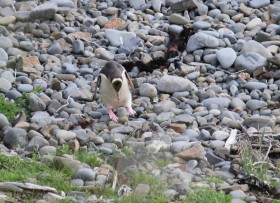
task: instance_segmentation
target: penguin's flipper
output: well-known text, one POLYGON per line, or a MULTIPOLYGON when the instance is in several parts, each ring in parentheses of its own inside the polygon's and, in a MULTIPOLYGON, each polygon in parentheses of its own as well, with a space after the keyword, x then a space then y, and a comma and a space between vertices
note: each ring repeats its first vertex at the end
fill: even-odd
POLYGON ((127 71, 125 71, 125 75, 131 88, 132 93, 133 95, 135 91, 134 86, 129 75, 128 75, 127 71))
POLYGON ((93 98, 96 98, 97 90, 98 87, 100 87, 101 80, 101 76, 99 75, 96 83, 95 92, 93 98))

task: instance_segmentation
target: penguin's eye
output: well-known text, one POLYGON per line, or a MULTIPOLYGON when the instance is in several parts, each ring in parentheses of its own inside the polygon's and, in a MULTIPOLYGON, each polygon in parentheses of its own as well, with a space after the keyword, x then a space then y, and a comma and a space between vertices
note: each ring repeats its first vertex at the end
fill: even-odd
POLYGON ((116 92, 120 92, 119 91, 122 85, 122 82, 120 81, 114 81, 112 84, 114 89, 115 89, 116 92))

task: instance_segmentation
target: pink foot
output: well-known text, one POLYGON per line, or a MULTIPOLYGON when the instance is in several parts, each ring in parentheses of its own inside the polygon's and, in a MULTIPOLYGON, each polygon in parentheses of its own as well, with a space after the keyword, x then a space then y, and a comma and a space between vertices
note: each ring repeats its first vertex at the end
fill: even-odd
POLYGON ((107 111, 109 115, 109 118, 114 121, 117 122, 118 122, 118 118, 114 113, 111 108, 108 108, 107 111))
POLYGON ((137 113, 131 108, 133 107, 127 107, 127 110, 129 115, 133 115, 137 113))

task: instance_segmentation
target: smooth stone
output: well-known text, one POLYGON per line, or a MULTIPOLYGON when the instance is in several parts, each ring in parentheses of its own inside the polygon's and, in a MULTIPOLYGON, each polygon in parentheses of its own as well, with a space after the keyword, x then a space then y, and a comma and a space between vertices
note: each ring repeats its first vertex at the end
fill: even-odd
POLYGON ((172 25, 174 24, 170 25, 169 24, 168 30, 169 28, 169 32, 177 34, 181 33, 182 29, 183 30, 182 26, 176 25, 172 25))
POLYGON ((266 47, 265 47, 260 43, 254 40, 248 40, 250 41, 246 42, 240 52, 240 54, 242 54, 252 52, 260 54, 262 56, 267 59, 267 58, 272 57, 272 55, 266 47))
POLYGON ((192 28, 196 30, 201 30, 199 29, 205 30, 211 27, 211 24, 205 21, 196 21, 198 22, 194 22, 192 25, 192 28))
POLYGON ((24 130, 23 129, 14 127, 15 128, 11 128, 4 131, 3 143, 10 148, 14 149, 18 147, 18 146, 22 147, 26 147, 28 143, 27 134, 28 133, 24 130))
POLYGON ((245 110, 246 108, 246 103, 245 105, 244 101, 237 97, 233 98, 232 99, 230 105, 231 107, 236 109, 245 110))
POLYGON ((30 14, 30 20, 48 20, 52 19, 54 15, 57 11, 58 9, 56 4, 54 3, 47 2, 39 5, 32 10, 30 14))
POLYGON ((82 54, 84 51, 84 43, 80 40, 76 40, 75 41, 74 40, 72 44, 73 52, 76 54, 82 54))
POLYGON ((161 0, 153 0, 152 5, 153 8, 155 12, 160 12, 161 10, 161 0))
POLYGON ((10 71, 5 71, 3 72, 2 72, 0 77, 3 78, 4 78, 10 82, 11 83, 15 82, 15 78, 14 74, 10 71))
POLYGON ((40 156, 49 155, 55 156, 56 155, 56 151, 57 151, 56 147, 52 146, 44 146, 40 148, 38 153, 39 153, 40 156))
POLYGON ((220 163, 224 161, 225 160, 221 158, 216 155, 211 151, 210 150, 206 153, 205 157, 207 158, 207 162, 211 165, 215 165, 220 163))
POLYGON ((219 45, 219 40, 217 38, 207 34, 200 32, 198 32, 190 37, 187 44, 187 52, 192 52, 199 49, 204 48, 217 48, 219 45))
POLYGON ((44 126, 48 124, 51 124, 52 120, 50 116, 47 112, 43 111, 38 111, 34 113, 30 120, 31 120, 32 123, 36 123, 40 126, 42 126, 40 127, 44 126))
POLYGON ((12 87, 12 86, 11 82, 4 78, 0 78, 0 92, 7 93, 12 87))
POLYGON ((253 100, 250 100, 246 102, 246 106, 252 111, 254 111, 262 108, 267 106, 267 103, 266 102, 252 99, 253 100))
POLYGON ((229 133, 224 131, 216 130, 218 131, 216 131, 212 134, 212 138, 216 140, 224 140, 228 138, 229 137, 229 133))
POLYGON ((263 8, 271 3, 270 2, 269 0, 252 0, 250 1, 249 2, 250 7, 258 9, 261 8, 263 8))
POLYGON ((222 97, 217 97, 213 98, 208 98, 202 101, 203 106, 207 107, 208 108, 213 104, 214 104, 220 107, 224 108, 228 108, 231 101, 230 99, 222 97))
POLYGON ((217 58, 222 67, 226 69, 232 66, 234 63, 237 57, 236 52, 231 48, 224 48, 222 49, 221 49, 216 52, 217 58))
POLYGON ((76 1, 70 0, 52 0, 50 1, 56 4, 57 4, 58 7, 63 7, 74 8, 75 7, 74 2, 76 1))
POLYGON ((193 145, 189 142, 185 141, 175 141, 177 142, 173 142, 170 147, 170 151, 174 154, 174 153, 178 153, 187 149, 191 147, 193 145))
POLYGON ((138 1, 133 0, 129 0, 129 3, 131 7, 137 10, 141 8, 141 6, 146 4, 145 0, 136 0, 138 1))
POLYGON ((221 179, 226 181, 228 179, 234 179, 235 175, 227 171, 214 171, 214 175, 221 178, 221 179))
POLYGON ((229 193, 231 197, 232 196, 233 198, 240 199, 245 199, 247 196, 244 191, 240 190, 235 190, 233 191, 232 191, 229 193))
POLYGON ((256 90, 261 90, 261 91, 268 88, 267 84, 266 84, 262 82, 257 82, 251 81, 246 83, 242 86, 244 87, 249 90, 251 91, 254 90, 258 89, 256 90))
POLYGON ((0 48, 0 61, 8 61, 8 55, 6 51, 2 48, 0 48))
POLYGON ((275 65, 280 66, 280 54, 277 54, 272 57, 268 58, 268 61, 275 65))
POLYGON ((10 126, 10 124, 7 118, 4 114, 0 114, 0 129, 2 130, 4 127, 9 126, 10 126))
POLYGON ((33 85, 29 84, 19 84, 17 88, 18 91, 21 92, 31 92, 33 89, 33 85))
POLYGON ((246 28, 247 30, 251 30, 257 26, 262 24, 262 20, 259 18, 254 18, 246 24, 246 28))
POLYGON ((176 105, 173 101, 169 100, 165 100, 163 101, 162 101, 158 103, 153 106, 154 110, 155 113, 158 114, 162 112, 167 112, 176 107, 176 105))
POLYGON ((263 116, 251 116, 253 117, 249 117, 245 118, 244 123, 245 125, 249 127, 253 127, 257 129, 259 129, 263 127, 269 127, 273 128, 275 125, 275 121, 269 117, 263 116))
POLYGON ((12 24, 16 21, 16 17, 14 16, 3 16, 5 17, 1 17, 0 20, 0 25, 2 25, 6 26, 10 24, 12 24))
POLYGON ((189 20, 183 16, 177 13, 174 13, 170 15, 168 19, 169 22, 172 23, 182 25, 188 24, 189 22, 189 20))
POLYGON ((155 86, 149 83, 145 83, 141 84, 139 88, 139 92, 140 96, 152 98, 157 96, 157 90, 155 86))
POLYGON ((173 119, 172 117, 172 122, 177 123, 184 123, 188 125, 192 124, 195 119, 193 116, 186 114, 181 114, 177 116, 176 115, 173 119))
POLYGON ((19 42, 19 44, 20 48, 26 51, 32 51, 34 49, 33 45, 31 41, 23 41, 19 42))
POLYGON ((0 37, 0 48, 4 48, 2 49, 7 50, 12 47, 13 47, 13 43, 11 39, 9 37, 1 36, 0 37))
POLYGON ((209 147, 212 149, 214 149, 222 147, 225 145, 225 141, 219 140, 211 140, 209 143, 209 147))
POLYGON ((81 179, 74 179, 72 180, 71 181, 71 185, 78 187, 84 186, 84 181, 81 179))
POLYGON ((257 53, 251 52, 246 53, 242 54, 237 57, 234 65, 237 70, 245 70, 249 73, 251 74, 257 69, 261 67, 267 67, 268 65, 268 60, 264 57, 261 55, 257 53))
POLYGON ((125 41, 129 40, 134 37, 136 37, 136 34, 132 32, 121 31, 110 29, 106 29, 105 31, 105 35, 106 37, 109 41, 112 46, 118 47, 122 45, 125 41))
POLYGON ((28 101, 29 99, 30 108, 32 112, 39 111, 44 111, 46 108, 46 104, 42 101, 40 97, 38 97, 35 93, 31 93, 30 92, 29 97, 28 101))
POLYGON ((127 55, 128 55, 134 52, 134 50, 140 46, 141 46, 141 42, 142 42, 140 38, 138 37, 132 37, 131 39, 127 40, 125 40, 123 44, 122 44, 118 50, 119 55, 120 54, 123 53, 127 55))
POLYGON ((181 77, 175 76, 165 75, 158 81, 157 86, 156 86, 158 90, 162 92, 171 93, 187 91, 197 91, 197 88, 195 84, 189 80, 181 77))
POLYGON ((47 50, 47 53, 51 55, 62 54, 63 52, 63 50, 61 46, 58 42, 54 42, 47 50))
POLYGON ((39 149, 42 147, 49 145, 49 142, 44 138, 40 136, 36 136, 32 138, 28 144, 28 147, 33 147, 31 148, 36 147, 39 149))
POLYGON ((79 71, 79 68, 73 64, 71 63, 63 63, 61 67, 63 73, 68 74, 73 74, 79 71))
POLYGON ((77 135, 76 134, 75 132, 64 130, 58 130, 55 135, 56 135, 57 139, 63 139, 65 141, 69 141, 75 139, 77 135))
POLYGON ((92 169, 86 168, 82 168, 84 169, 80 169, 74 174, 73 178, 78 179, 82 179, 84 181, 94 181, 96 176, 96 171, 95 173, 92 169))

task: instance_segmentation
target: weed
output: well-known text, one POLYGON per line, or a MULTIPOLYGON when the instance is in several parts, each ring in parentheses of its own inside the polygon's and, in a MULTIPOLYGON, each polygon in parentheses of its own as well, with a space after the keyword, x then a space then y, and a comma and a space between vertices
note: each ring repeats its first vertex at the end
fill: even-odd
POLYGON ((220 184, 224 182, 223 181, 220 177, 216 177, 212 176, 210 177, 206 177, 205 180, 206 181, 209 183, 211 183, 211 182, 216 184, 220 184))
POLYGON ((14 120, 17 115, 21 112, 21 108, 18 107, 16 103, 8 102, 10 101, 5 100, 5 98, 2 94, 0 97, 0 113, 4 114, 10 122, 14 120))
POLYGON ((4 114, 10 122, 13 122, 16 116, 20 114, 20 112, 24 111, 28 120, 30 117, 30 112, 29 95, 31 93, 37 93, 41 92, 41 88, 37 88, 28 93, 24 93, 19 97, 14 101, 16 102, 10 102, 5 99, 5 96, 1 95, 0 98, 0 113, 4 114))
POLYGON ((37 184, 50 186, 62 191, 70 191, 75 188, 69 184, 69 178, 73 175, 67 169, 58 170, 51 168, 45 164, 40 162, 35 161, 31 159, 21 159, 16 156, 7 156, 0 153, 0 182, 7 181, 16 181, 25 182, 33 178, 37 180, 37 184))
POLYGON ((57 148, 56 154, 57 156, 61 156, 64 154, 73 154, 76 158, 78 160, 89 165, 89 166, 93 168, 102 165, 104 162, 102 158, 102 154, 98 152, 94 151, 86 151, 80 150, 77 152, 73 153, 73 152, 69 146, 69 145, 66 144, 58 147, 57 148))
POLYGON ((280 182, 276 180, 271 180, 269 184, 271 188, 275 188, 279 186, 280 184, 280 182))
POLYGON ((209 188, 199 188, 192 192, 187 196, 186 202, 199 203, 230 203, 232 198, 231 197, 230 195, 226 195, 224 192, 220 191, 215 191, 209 188))

